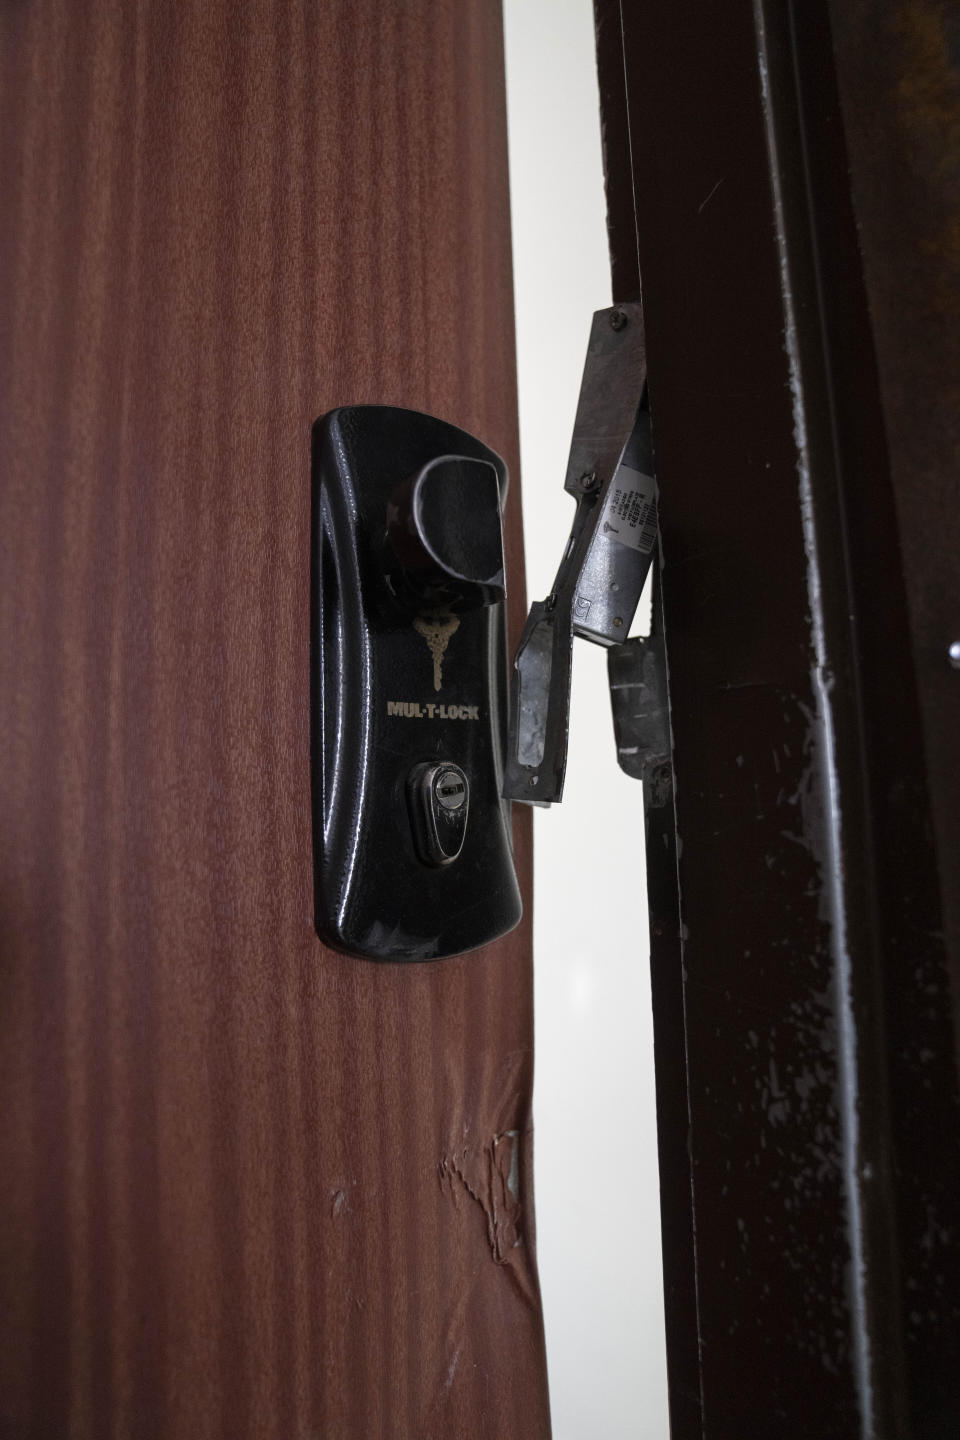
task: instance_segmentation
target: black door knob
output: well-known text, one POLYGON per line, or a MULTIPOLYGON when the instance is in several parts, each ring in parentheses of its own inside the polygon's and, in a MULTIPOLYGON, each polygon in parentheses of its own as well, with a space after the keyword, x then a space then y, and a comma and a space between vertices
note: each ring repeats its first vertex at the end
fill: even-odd
POLYGON ((501 602, 505 595, 504 562, 499 484, 496 469, 487 461, 460 455, 444 455, 431 460, 392 493, 387 509, 387 540, 385 556, 388 583, 399 602, 412 607, 464 611, 501 602))

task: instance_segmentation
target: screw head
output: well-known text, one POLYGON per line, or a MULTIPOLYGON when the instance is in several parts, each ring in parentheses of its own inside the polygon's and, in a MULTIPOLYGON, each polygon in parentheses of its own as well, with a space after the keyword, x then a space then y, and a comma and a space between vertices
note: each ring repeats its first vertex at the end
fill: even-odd
POLYGON ((611 327, 614 331, 620 331, 626 326, 628 322, 626 314, 622 310, 618 309, 612 312, 609 323, 611 327))

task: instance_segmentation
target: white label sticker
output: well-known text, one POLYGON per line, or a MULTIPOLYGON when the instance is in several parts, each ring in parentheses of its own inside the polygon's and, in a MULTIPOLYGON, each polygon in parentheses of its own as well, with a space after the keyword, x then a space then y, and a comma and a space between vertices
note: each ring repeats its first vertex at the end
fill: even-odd
POLYGON ((604 508, 601 525, 602 533, 619 542, 646 554, 651 552, 656 542, 657 530, 657 487, 655 478, 621 464, 611 480, 604 508))

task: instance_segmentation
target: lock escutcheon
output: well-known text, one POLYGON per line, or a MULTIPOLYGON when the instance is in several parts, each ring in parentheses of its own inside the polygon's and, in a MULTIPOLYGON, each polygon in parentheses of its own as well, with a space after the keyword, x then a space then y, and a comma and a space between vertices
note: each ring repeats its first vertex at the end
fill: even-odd
POLYGON ((377 960, 421 961, 456 954, 486 944, 516 925, 522 909, 513 862, 510 805, 501 796, 506 730, 506 644, 501 506, 507 490, 506 468, 498 455, 472 435, 429 415, 389 407, 355 406, 333 411, 316 424, 314 436, 313 683, 312 708, 316 925, 327 944, 377 960))
POLYGON ((466 774, 459 766, 446 762, 427 762, 417 766, 411 774, 408 791, 412 826, 417 850, 422 862, 435 866, 449 865, 459 857, 463 847, 469 811, 469 784, 466 774))

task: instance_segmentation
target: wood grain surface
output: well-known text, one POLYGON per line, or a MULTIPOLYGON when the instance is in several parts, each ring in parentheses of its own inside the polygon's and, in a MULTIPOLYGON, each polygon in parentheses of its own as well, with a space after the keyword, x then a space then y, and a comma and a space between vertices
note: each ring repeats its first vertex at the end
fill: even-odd
POLYGON ((501 18, 495 0, 222 1, 16 0, 0 9, 0 1035, 0 1432, 6 1437, 280 1437, 284 1440, 546 1436, 550 1430, 532 1221, 530 1100, 532 1076, 529 816, 515 826, 528 920, 508 939, 467 957, 423 966, 379 966, 324 950, 313 933, 309 769, 310 424, 335 405, 366 400, 427 409, 480 435, 511 465, 509 552, 513 633, 523 610, 501 18))

